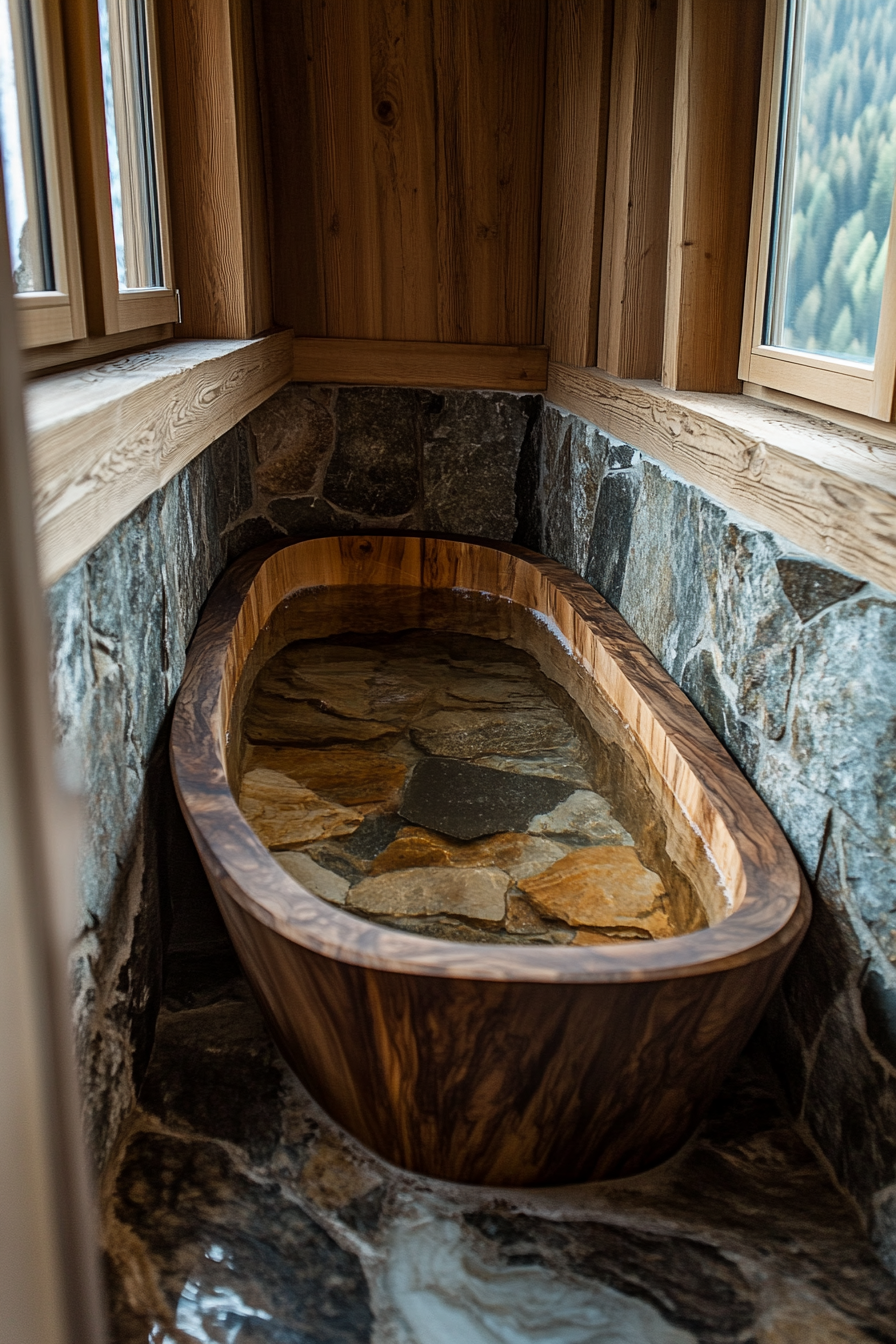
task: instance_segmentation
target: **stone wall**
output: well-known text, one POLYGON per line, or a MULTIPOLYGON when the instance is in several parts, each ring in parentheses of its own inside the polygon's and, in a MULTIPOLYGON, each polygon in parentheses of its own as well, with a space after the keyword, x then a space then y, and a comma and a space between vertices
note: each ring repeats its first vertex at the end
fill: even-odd
POLYGON ((72 956, 74 1015, 89 1142, 98 1168, 103 1167, 141 1079, 151 1050, 173 903, 188 888, 205 882, 179 813, 167 766, 168 726, 188 647, 202 604, 223 567, 247 549, 274 536, 311 531, 355 530, 362 526, 426 528, 511 538, 516 527, 514 486, 522 445, 535 432, 542 399, 502 394, 287 387, 208 449, 117 527, 49 591, 53 679, 61 762, 84 796, 84 835, 80 877, 82 926, 72 956))
POLYGON ((764 1021, 762 1034, 789 1104, 857 1204, 896 1273, 896 692, 896 598, 817 560, 737 515, 627 445, 608 438, 577 417, 547 405, 523 466, 528 481, 517 539, 578 571, 615 606, 713 727, 780 822, 814 887, 815 912, 810 932, 764 1021))
POLYGON ((879 1244, 896 1270, 896 823, 896 599, 818 561, 736 515, 627 446, 530 395, 286 386, 134 513, 51 590, 55 684, 61 738, 70 758, 83 762, 88 812, 83 874, 84 926, 74 957, 76 1020, 93 1147, 101 1164, 133 1099, 151 1044, 173 892, 203 880, 178 817, 165 765, 167 717, 200 605, 221 568, 249 547, 275 536, 376 526, 437 530, 519 541, 552 556, 584 576, 617 607, 715 729, 782 824, 814 885, 817 908, 810 933, 767 1017, 762 1032, 790 1105, 866 1216, 879 1244))

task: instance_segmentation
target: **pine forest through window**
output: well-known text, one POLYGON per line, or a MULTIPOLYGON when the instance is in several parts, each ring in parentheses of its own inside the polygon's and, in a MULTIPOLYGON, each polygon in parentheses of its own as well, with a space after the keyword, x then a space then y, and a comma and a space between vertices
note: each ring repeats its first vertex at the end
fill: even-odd
POLYGON ((778 170, 776 221, 766 342, 774 346, 834 356, 869 365, 874 360, 896 173, 896 5, 875 0, 791 0, 783 97, 781 147, 778 170))

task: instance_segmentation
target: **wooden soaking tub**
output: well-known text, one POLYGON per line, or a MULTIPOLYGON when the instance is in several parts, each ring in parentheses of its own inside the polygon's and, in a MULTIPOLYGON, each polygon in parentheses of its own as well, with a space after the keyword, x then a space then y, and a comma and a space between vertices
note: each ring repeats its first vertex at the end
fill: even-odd
POLYGON ((397 1165, 443 1179, 499 1185, 560 1184, 633 1174, 667 1158, 690 1135, 751 1032, 806 930, 811 904, 800 870, 776 822, 693 707, 623 621, 585 582, 555 563, 516 546, 416 535, 370 534, 287 542, 250 553, 230 569, 211 596, 191 648, 173 725, 171 756, 180 803, 247 976, 285 1059, 321 1105, 357 1139, 397 1165), (496 594, 539 615, 536 655, 543 671, 566 689, 656 810, 652 832, 701 898, 708 926, 682 936, 607 946, 512 946, 445 942, 366 921, 307 892, 283 871, 238 811, 240 718, 253 677, 268 658, 302 633, 283 623, 284 599, 303 590, 358 584, 496 594))

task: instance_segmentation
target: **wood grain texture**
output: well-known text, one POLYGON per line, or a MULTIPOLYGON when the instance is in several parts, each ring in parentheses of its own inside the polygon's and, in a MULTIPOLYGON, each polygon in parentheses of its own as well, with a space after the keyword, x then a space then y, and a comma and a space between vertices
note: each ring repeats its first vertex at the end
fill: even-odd
POLYGON ((230 570, 209 601, 190 652, 173 724, 171 755, 181 805, 250 980, 285 1055, 313 1093, 347 1129, 391 1160, 441 1178, 502 1184, 558 1183, 634 1172, 667 1156, 692 1130, 732 1060, 747 1039, 807 926, 810 902, 793 856, 773 819, 691 705, 620 618, 586 583, 553 562, 513 546, 396 533, 276 543, 246 557, 230 570), (303 588, 368 583, 497 593, 549 620, 564 638, 532 646, 543 667, 573 694, 585 716, 613 715, 617 733, 643 759, 654 801, 668 829, 701 853, 704 873, 720 872, 731 912, 697 933, 652 942, 557 948, 447 943, 373 924, 319 900, 289 879, 241 816, 227 781, 227 740, 238 740, 242 674, 281 599, 303 588))
POLYGON ((530 345, 537 340, 538 254, 546 0, 304 0, 302 5, 256 1, 256 18, 263 71, 263 114, 271 207, 274 314, 301 335, 484 344, 530 345))
POLYGON ((253 335, 270 329, 273 320, 266 188, 257 58, 252 0, 230 0, 231 34, 237 143, 237 157, 240 189, 246 320, 245 335, 253 335))
POLYGON ((597 369, 585 370, 550 363, 547 396, 550 401, 577 414, 669 466, 729 506, 809 551, 859 576, 896 592, 896 444, 750 397, 671 392, 654 383, 617 380, 597 369))
POLYGON ((373 145, 382 284, 382 336, 388 340, 438 341, 439 337, 438 310, 438 260, 434 243, 436 236, 436 163, 434 153, 436 108, 432 26, 429 5, 420 0, 384 0, 370 6, 369 27, 373 145))
POLYGON ((294 341, 293 376, 296 381, 372 385, 458 387, 537 391, 546 388, 548 351, 545 347, 465 345, 434 342, 380 341, 298 338, 294 341))
POLYGON ((122 333, 114 333, 108 336, 88 337, 59 344, 34 348, 22 352, 21 360, 23 372, 28 376, 40 374, 67 366, 86 363, 133 349, 158 345, 171 339, 174 334, 174 324, 168 323, 122 333))
POLYGON ((49 586, 151 493, 171 479, 185 464, 291 378, 292 340, 288 332, 247 342, 176 342, 162 348, 126 356, 103 365, 47 376, 26 390, 35 511, 42 580, 49 586))
POLYGON ((256 127, 251 108, 251 81, 234 60, 234 21, 241 25, 235 39, 239 47, 243 32, 242 0, 157 0, 167 149, 171 189, 172 230, 184 318, 179 333, 187 337, 244 338, 257 334, 257 320, 269 325, 262 276, 265 263, 257 257, 267 228, 259 229, 259 173, 247 159, 256 127))
MULTIPOLYGON (((615 6, 600 301, 596 364, 618 377, 659 378, 662 370, 668 237, 677 0, 616 0, 615 6)), ((556 355, 559 362, 578 363, 556 355)))
POLYGON ((663 383, 673 389, 724 392, 739 391, 738 363, 749 229, 763 35, 764 0, 679 0, 676 55, 663 383))
POLYGON ((577 365, 594 364, 600 280, 613 0, 558 0, 550 5, 546 86, 541 276, 544 289, 544 338, 556 360, 577 365))
POLYGON ((307 47, 301 6, 290 0, 255 0, 254 17, 268 212, 273 320, 301 336, 322 336, 326 335, 322 229, 317 203, 317 163, 314 151, 315 135, 310 79, 311 54, 307 47))

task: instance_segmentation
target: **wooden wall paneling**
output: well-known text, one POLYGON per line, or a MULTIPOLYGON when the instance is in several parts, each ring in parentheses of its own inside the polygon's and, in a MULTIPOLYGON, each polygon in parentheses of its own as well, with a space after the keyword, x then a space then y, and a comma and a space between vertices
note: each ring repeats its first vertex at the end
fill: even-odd
POLYGON ((546 387, 548 355, 546 347, 501 345, 456 344, 441 342, 297 338, 293 347, 293 377, 294 381, 369 385, 478 388, 540 391, 546 387))
POLYGON ((272 324, 272 301, 269 238, 267 224, 267 206, 257 60, 252 0, 231 0, 231 37, 235 95, 235 103, 244 259, 244 279, 246 295, 247 335, 266 331, 272 324))
POLYGON ((543 109, 543 74, 546 10, 544 0, 433 0, 433 43, 437 107, 436 148, 438 191, 439 339, 450 342, 529 344, 536 342, 538 249, 543 109))
POLYGON ((241 160, 248 143, 248 131, 237 123, 244 109, 241 94, 246 90, 235 70, 231 0, 159 0, 158 15, 176 273, 182 299, 183 319, 180 336, 240 338, 255 334, 254 322, 265 318, 264 288, 256 288, 260 272, 251 254, 264 238, 254 211, 263 207, 256 194, 253 209, 248 209, 254 173, 241 160))
POLYGON ((323 267, 327 335, 377 339, 383 336, 381 246, 373 147, 369 12, 371 0, 306 0, 306 21, 311 42, 312 93, 317 154, 319 158, 319 207, 322 217, 323 267))
POLYGON ((739 392, 738 363, 752 193, 765 0, 679 0, 676 58, 666 312, 663 360, 663 383, 670 388, 714 392, 739 392))
POLYGON ((254 18, 264 156, 271 269, 273 321, 303 336, 326 336, 326 318, 324 298, 322 222, 318 205, 317 165, 311 84, 311 44, 304 19, 305 7, 292 0, 254 0, 254 18))
POLYGON ((677 0, 615 0, 600 300, 596 359, 598 366, 620 377, 659 378, 662 370, 670 187, 677 0))
POLYGON ((430 341, 438 340, 436 226, 435 105, 430 8, 423 0, 379 0, 369 9, 372 131, 380 244, 383 337, 387 339, 430 341))
POLYGON ((544 142, 541 275, 544 292, 544 339, 555 359, 584 367, 595 362, 610 73, 610 56, 613 10, 612 0, 550 0, 544 142))

